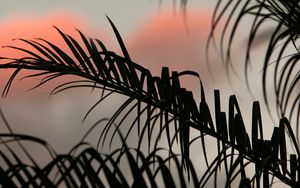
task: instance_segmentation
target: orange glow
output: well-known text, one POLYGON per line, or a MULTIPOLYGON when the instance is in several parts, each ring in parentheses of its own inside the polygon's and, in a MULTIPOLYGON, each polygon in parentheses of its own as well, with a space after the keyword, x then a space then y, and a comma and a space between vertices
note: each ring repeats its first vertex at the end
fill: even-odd
POLYGON ((210 30, 211 18, 211 11, 188 11, 185 22, 181 13, 176 15, 171 11, 166 10, 154 15, 150 16, 131 37, 131 42, 129 46, 130 53, 134 59, 150 69, 154 69, 155 72, 160 71, 160 67, 167 66, 174 70, 183 71, 181 70, 191 69, 193 70, 200 66, 203 62, 205 43, 210 30))
MULTIPOLYGON (((31 16, 17 15, 13 17, 10 17, 5 20, 0 22, 1 26, 0 31, 1 35, 0 36, 0 45, 5 46, 10 45, 17 46, 21 45, 24 46, 24 43, 17 41, 11 41, 17 38, 30 39, 43 38, 52 41, 56 44, 61 45, 62 41, 58 34, 55 30, 53 26, 57 26, 59 28, 63 31, 70 34, 75 33, 75 26, 80 29, 84 28, 84 22, 79 18, 70 13, 54 13, 42 16, 32 15, 31 16)), ((5 55, 13 56, 20 55, 13 50, 6 48, 2 48, 0 52, 2 56, 5 55)))
MULTIPOLYGON (((211 11, 207 10, 191 11, 187 11, 187 16, 185 21, 180 13, 174 14, 173 10, 163 10, 150 16, 141 23, 140 27, 130 33, 129 37, 124 39, 126 45, 133 60, 151 70, 155 75, 160 74, 161 67, 166 66, 173 70, 179 71, 192 70, 200 73, 202 78, 209 77, 205 62, 204 55, 205 43, 210 30, 211 18, 211 11)), ((86 26, 83 20, 71 13, 65 13, 57 12, 46 15, 37 17, 36 15, 28 16, 19 15, 12 18, 8 18, 4 21, 0 22, 1 26, 0 31, 0 46, 11 45, 24 47, 24 43, 17 41, 11 41, 15 38, 21 38, 28 39, 43 38, 51 41, 63 49, 67 48, 62 39, 53 27, 54 24, 64 32, 69 34, 76 39, 80 38, 75 29, 77 28, 84 32, 88 36, 99 38, 107 45, 111 45, 107 35, 96 35, 91 28, 86 26)), ((26 54, 7 48, 0 48, 0 56, 17 57, 23 56, 26 54)), ((24 91, 24 88, 28 89, 32 85, 32 81, 28 84, 21 84, 17 83, 13 86, 24 91)), ((6 79, 1 79, 1 86, 2 88, 7 79, 11 75, 11 71, 7 71, 1 76, 5 75, 6 79)), ((114 24, 118 27, 118 22, 114 24)), ((105 26, 109 27, 109 23, 105 26)), ((124 33, 120 34, 124 37, 124 33)))
MULTIPOLYGON (((76 30, 77 28, 84 33, 88 37, 95 37, 96 29, 90 27, 88 28, 85 21, 81 18, 73 13, 69 12, 54 12, 39 16, 35 15, 16 15, 12 17, 8 17, 4 20, 0 22, 1 27, 0 28, 0 46, 5 48, 0 48, 0 57, 11 57, 16 58, 26 56, 27 54, 4 46, 12 46, 23 47, 27 49, 33 49, 23 42, 18 40, 13 40, 19 38, 31 40, 35 40, 37 38, 42 38, 47 40, 53 43, 58 46, 63 50, 67 52, 71 52, 70 51, 64 42, 62 38, 53 26, 57 27, 65 33, 70 35, 79 41, 81 41, 80 37, 76 30)), ((17 78, 15 83, 12 87, 13 90, 23 91, 30 88, 35 84, 38 83, 39 79, 26 79, 19 82, 17 78)), ((1 70, 1 74, 0 89, 2 91, 4 85, 9 77, 10 77, 13 70, 1 70)), ((97 34, 97 38, 99 38, 105 42, 106 36, 98 31, 97 34)), ((21 75, 26 75, 26 71, 22 71, 21 75)), ((5 64, 5 60, 0 62, 5 64)), ((10 94, 17 93, 15 92, 10 92, 10 94)))

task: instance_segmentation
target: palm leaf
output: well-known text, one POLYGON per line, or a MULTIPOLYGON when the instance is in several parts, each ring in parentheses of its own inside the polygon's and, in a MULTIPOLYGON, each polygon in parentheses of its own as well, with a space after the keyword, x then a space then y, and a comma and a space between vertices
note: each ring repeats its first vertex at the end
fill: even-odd
POLYGON ((288 116, 290 120, 295 119, 295 125, 298 138, 299 114, 300 109, 299 104, 300 100, 299 95, 299 50, 298 46, 299 32, 300 8, 299 1, 295 0, 290 1, 280 0, 249 0, 241 1, 237 0, 233 1, 219 0, 214 12, 212 23, 212 29, 208 43, 207 49, 211 49, 211 43, 215 41, 216 34, 215 32, 223 18, 225 22, 222 33, 219 47, 222 57, 228 68, 234 69, 231 56, 233 44, 236 40, 239 27, 244 23, 250 24, 250 31, 247 40, 247 46, 245 50, 245 67, 244 71, 247 85, 249 89, 249 82, 250 78, 248 77, 252 51, 255 46, 254 40, 265 41, 267 45, 265 52, 265 57, 262 66, 262 80, 263 96, 270 114, 271 105, 269 96, 274 93, 276 97, 276 101, 272 101, 277 105, 277 110, 279 117, 283 117, 288 116), (272 23, 274 27, 267 29, 267 36, 264 32, 266 22, 272 23), (269 79, 273 80, 273 85, 271 89, 267 83, 269 79), (225 45, 225 38, 229 42, 225 45), (263 39, 258 39, 263 35, 263 39))
MULTIPOLYGON (((21 186, 36 187, 58 187, 62 186, 73 187, 104 187, 108 186, 112 187, 116 186, 121 187, 132 187, 141 186, 145 187, 149 185, 156 188, 160 183, 160 178, 156 175, 161 172, 163 181, 168 183, 173 182, 174 187, 175 177, 176 173, 172 172, 170 168, 164 163, 171 161, 176 167, 177 173, 180 177, 180 180, 183 186, 188 180, 183 174, 180 162, 180 156, 172 154, 169 158, 162 158, 157 154, 166 151, 159 148, 146 156, 138 150, 128 148, 124 142, 125 149, 117 149, 108 155, 102 154, 90 146, 82 142, 74 146, 75 147, 67 154, 54 156, 52 161, 43 167, 35 168, 30 164, 17 157, 18 150, 12 152, 17 159, 17 163, 7 158, 8 154, 0 150, 0 156, 3 160, 1 170, 1 177, 7 177, 0 180, 0 185, 4 187, 10 186, 13 187, 21 186), (120 165, 120 161, 124 161, 128 163, 133 181, 126 178, 129 175, 126 167, 120 165), (141 161, 134 160, 134 152, 141 161), (77 154, 73 153, 76 151, 82 150, 77 154)), ((1 144, 7 145, 8 149, 13 142, 22 142, 28 140, 43 146, 48 146, 46 142, 38 138, 23 135, 13 134, 1 134, 1 144), (7 141, 5 137, 13 138, 14 140, 7 141)), ((194 168, 192 168, 193 182, 197 183, 197 176, 194 168)), ((167 183, 165 187, 171 186, 167 183)), ((192 186, 196 187, 196 183, 192 186)), ((190 160, 189 163, 193 166, 190 160)))
MULTIPOLYGON (((107 91, 124 95, 128 98, 109 119, 102 119, 95 123, 87 134, 101 123, 106 123, 100 136, 98 145, 103 144, 108 138, 108 132, 115 128, 113 135, 120 132, 125 119, 136 110, 136 116, 145 117, 145 121, 136 117, 132 122, 130 128, 126 130, 126 136, 121 138, 123 146, 109 155, 102 155, 95 150, 90 148, 84 151, 77 157, 70 154, 57 156, 45 169, 43 176, 49 174, 54 170, 60 174, 55 181, 55 185, 78 186, 78 179, 82 182, 82 186, 88 186, 89 181, 97 181, 97 186, 101 187, 106 183, 101 180, 94 180, 99 172, 103 172, 110 186, 130 185, 118 164, 124 154, 127 158, 135 184, 145 185, 147 181, 141 173, 145 173, 151 179, 150 169, 145 166, 155 163, 157 167, 152 175, 156 178, 157 173, 161 173, 165 185, 173 185, 175 180, 165 163, 174 159, 178 173, 185 169, 188 177, 191 172, 194 185, 205 185, 213 174, 216 183, 219 168, 223 165, 226 173, 228 186, 239 174, 241 181, 240 185, 249 185, 249 180, 245 172, 246 168, 250 163, 255 165, 256 169, 253 177, 250 181, 259 184, 262 176, 265 187, 269 182, 269 175, 271 174, 288 185, 293 186, 298 184, 294 180, 295 170, 292 166, 297 164, 286 165, 290 157, 292 161, 298 161, 300 155, 296 138, 292 131, 291 126, 286 118, 280 119, 279 128, 274 128, 274 137, 270 140, 264 140, 260 120, 261 115, 259 109, 258 102, 254 102, 253 109, 252 141, 245 128, 241 112, 235 95, 229 98, 229 112, 227 116, 221 109, 219 91, 215 91, 215 121, 213 121, 212 114, 207 103, 204 90, 198 74, 191 71, 186 71, 179 73, 175 71, 170 74, 168 68, 163 68, 161 76, 153 77, 149 70, 131 61, 124 44, 114 25, 110 21, 122 50, 124 57, 118 55, 108 50, 100 40, 94 39, 89 39, 79 32, 83 44, 68 35, 57 29, 71 51, 69 55, 54 44, 44 40, 39 40, 35 42, 25 42, 33 47, 36 51, 29 51, 25 49, 16 47, 11 48, 25 52, 28 56, 19 59, 7 58, 1 58, 9 62, 0 65, 1 69, 10 68, 16 70, 8 82, 4 91, 6 95, 17 75, 22 69, 42 71, 28 76, 46 76, 38 86, 45 84, 50 80, 63 75, 76 75, 81 80, 64 83, 54 89, 54 93, 61 92, 74 87, 84 87, 99 88, 103 90, 100 101, 106 97, 105 92, 107 91), (192 143, 191 130, 199 132, 200 141, 207 167, 213 171, 207 171, 207 176, 199 181, 195 174, 195 168, 190 161, 190 148, 192 143), (180 77, 184 75, 195 76, 199 78, 199 84, 201 88, 201 101, 196 102, 192 92, 180 86, 180 77), (126 145, 126 140, 135 126, 139 131, 137 159, 142 159, 143 165, 142 170, 135 160, 126 145), (215 138, 217 145, 217 156, 210 166, 204 141, 207 136, 215 138), (164 133, 168 146, 168 156, 165 160, 155 154, 159 151, 158 143, 164 133), (285 135, 286 131, 292 139, 292 144, 296 149, 296 154, 289 156, 287 155, 285 135), (172 153, 173 140, 178 140, 180 145, 181 159, 172 153), (148 140, 148 152, 150 157, 145 157, 139 149, 144 140, 148 140), (91 168, 92 160, 101 165, 94 172, 91 168), (151 149, 151 139, 156 140, 151 149), (117 118, 121 118, 121 122, 117 123, 117 118), (90 170, 86 172, 82 172, 86 168, 90 170), (159 134, 153 134, 155 129, 159 134), (277 140, 277 134, 281 139, 277 140)), ((185 178, 180 175, 179 179, 182 186, 186 185, 185 178)), ((4 159, 9 166, 13 167, 4 155, 4 159)), ((151 184, 155 185, 154 180, 149 180, 151 184)), ((7 141, 1 142, 7 147, 7 141)), ((11 132, 12 137, 17 136, 11 132)))

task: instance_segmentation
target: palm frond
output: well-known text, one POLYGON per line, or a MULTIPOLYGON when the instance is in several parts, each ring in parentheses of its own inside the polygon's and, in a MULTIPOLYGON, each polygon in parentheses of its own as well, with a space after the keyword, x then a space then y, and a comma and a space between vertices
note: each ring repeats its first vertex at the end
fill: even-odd
MULTIPOLYGON (((194 168, 191 162, 189 161, 191 168, 190 168, 192 176, 188 178, 182 171, 183 168, 180 162, 180 156, 173 154, 166 158, 161 157, 158 153, 168 152, 160 147, 146 156, 141 151, 127 147, 125 142, 124 148, 113 151, 109 155, 100 153, 88 144, 81 142, 75 146, 68 154, 55 154, 50 162, 42 167, 33 165, 18 157, 19 153, 19 149, 12 149, 11 146, 15 142, 21 143, 26 141, 30 141, 48 148, 48 144, 41 139, 29 136, 12 133, 9 134, 0 134, 1 141, 0 147, 4 146, 8 149, 8 153, 3 149, 0 150, 1 165, 0 170, 0 185, 3 187, 46 187, 108 187, 160 187, 163 185, 166 187, 176 187, 177 181, 177 176, 182 187, 186 187, 190 186, 197 187, 197 176, 194 168), (14 156, 14 160, 8 158, 10 152, 14 156), (135 155, 138 156, 139 161, 135 159, 135 155), (128 164, 129 169, 122 164, 128 164), (174 168, 169 167, 170 162, 174 168), (127 172, 130 168, 131 174, 127 172), (192 177, 192 182, 189 181, 192 177)), ((30 154, 31 158, 35 158, 34 154, 30 154)), ((49 149, 49 155, 52 155, 49 149)))
MULTIPOLYGON (((108 139, 108 131, 115 129, 112 135, 118 135, 126 119, 136 110, 136 117, 125 131, 126 136, 122 139, 123 147, 109 155, 102 156, 94 149, 87 149, 77 157, 70 155, 62 155, 55 158, 45 169, 42 174, 50 174, 54 166, 61 165, 57 167, 61 176, 57 177, 55 185, 63 183, 67 186, 78 186, 77 180, 88 185, 85 178, 88 172, 90 180, 96 181, 101 188, 104 183, 100 180, 95 180, 97 173, 102 170, 110 186, 130 185, 117 165, 122 156, 126 156, 134 179, 134 185, 143 186, 147 182, 155 186, 154 180, 145 181, 140 173, 145 172, 149 178, 155 177, 161 172, 165 185, 174 185, 174 180, 166 164, 169 160, 174 160, 178 171, 186 170, 192 177, 195 186, 205 186, 210 178, 214 175, 215 185, 217 184, 218 169, 224 166, 227 179, 226 185, 230 185, 240 174, 241 186, 248 186, 250 182, 260 184, 262 176, 265 187, 270 184, 268 176, 274 176, 286 184, 294 187, 298 185, 298 179, 294 179, 300 168, 298 162, 300 154, 298 145, 290 124, 286 118, 282 118, 279 124, 279 128, 275 126, 271 140, 263 139, 261 116, 258 102, 253 103, 252 135, 251 140, 247 132, 237 100, 235 96, 229 97, 229 111, 227 115, 222 111, 219 92, 215 90, 215 102, 214 119, 207 103, 204 90, 198 74, 192 71, 176 72, 170 73, 167 67, 163 68, 160 76, 152 76, 149 70, 131 61, 124 44, 115 26, 110 21, 122 50, 124 57, 118 55, 111 51, 107 50, 103 43, 97 39, 91 39, 79 32, 83 44, 56 28, 69 48, 71 53, 65 52, 51 42, 40 39, 35 42, 21 39, 36 50, 29 51, 25 48, 11 47, 29 55, 21 59, 1 58, 9 62, 0 65, 2 69, 8 68, 15 69, 4 90, 4 95, 6 95, 18 73, 24 69, 40 71, 42 73, 34 73, 28 77, 45 76, 37 88, 51 80, 64 75, 76 75, 81 80, 64 83, 56 88, 53 93, 61 92, 73 87, 82 87, 101 88, 103 91, 100 102, 112 92, 124 95, 128 98, 110 118, 100 120, 93 125, 91 129, 107 121, 100 136, 98 145, 108 139), (201 145, 203 154, 206 161, 208 170, 203 179, 196 178, 194 167, 190 161, 190 147, 195 141, 190 134, 192 130, 198 132, 201 145), (201 102, 196 102, 192 92, 180 86, 180 77, 184 75, 195 76, 199 78, 199 83, 201 90, 201 102), (132 134, 131 130, 137 126, 139 139, 137 157, 145 166, 141 168, 133 158, 126 144, 126 139, 132 134), (205 137, 212 136, 217 142, 217 157, 210 163, 207 156, 205 137), (168 145, 168 158, 164 159, 154 154, 159 150, 158 142, 163 138, 163 133, 168 145), (292 139, 292 145, 297 153, 288 156, 286 146, 286 131, 292 139), (171 149, 177 139, 180 145, 181 159, 175 157, 171 149), (252 178, 248 178, 245 169, 250 164, 255 164, 255 172, 252 178), (148 152, 150 157, 145 157, 140 148, 144 140, 148 140, 148 152), (84 172, 80 169, 93 167, 90 161, 96 161, 98 169, 84 172), (150 170, 149 164, 158 164, 154 175, 150 170), (119 153, 118 161, 113 159, 119 153), (121 121, 117 123, 116 119, 121 117, 121 121), (155 143, 150 149, 153 138, 155 143), (287 161, 291 161, 289 167, 287 161), (107 162, 112 166, 106 166, 107 162)), ((3 154, 3 158, 9 166, 15 170, 9 159, 3 154)), ((180 176, 180 183, 183 188, 186 184, 184 177, 180 176)), ((16 176, 20 183, 32 183, 16 176)), ((14 154, 4 140, 2 143, 14 154)), ((15 184, 10 181, 6 185, 15 184)), ((7 171, 3 175, 11 173, 7 171)), ((12 174, 18 174, 14 170, 12 174)), ((10 132, 11 136, 16 136, 10 132)))
MULTIPOLYGON (((244 71, 248 88, 249 86, 249 77, 248 77, 252 51, 255 45, 254 41, 262 35, 264 35, 264 40, 267 45, 264 60, 262 60, 262 84, 264 99, 269 110, 272 108, 269 96, 275 93, 276 101, 272 101, 276 104, 279 117, 289 116, 289 119, 295 119, 297 128, 299 125, 300 98, 299 97, 299 52, 298 41, 299 37, 300 9, 299 0, 293 0, 289 1, 281 0, 263 0, 229 1, 219 0, 215 10, 212 22, 212 30, 207 48, 209 49, 216 36, 215 32, 219 25, 223 25, 223 29, 220 40, 220 44, 218 48, 221 52, 221 55, 228 68, 234 69, 232 62, 232 49, 233 45, 236 40, 239 27, 243 27, 242 24, 246 22, 250 29, 247 39, 247 46, 245 49, 245 62, 244 71), (264 34, 265 26, 267 22, 273 24, 273 28, 268 28, 267 34, 264 34), (270 79, 274 81, 271 89, 268 82, 270 79), (221 19, 224 19, 223 24, 221 19)), ((299 134, 297 130, 297 135, 299 134)))
MULTIPOLYGON (((115 120, 132 102, 137 101, 138 112, 138 116, 142 116, 143 113, 147 113, 148 121, 150 127, 151 119, 155 115, 148 110, 141 111, 140 100, 148 106, 143 109, 148 109, 152 106, 161 110, 159 114, 160 124, 160 128, 165 132, 168 139, 169 147, 171 143, 169 124, 173 122, 181 127, 186 127, 179 129, 180 139, 185 146, 182 145, 182 152, 189 157, 188 144, 188 138, 189 126, 183 126, 192 117, 193 121, 197 122, 199 117, 197 106, 191 92, 181 87, 179 77, 183 75, 190 75, 200 77, 197 73, 190 71, 181 72, 181 73, 174 72, 170 75, 168 68, 163 68, 161 77, 155 77, 151 75, 150 71, 132 62, 119 34, 112 22, 110 22, 113 28, 125 57, 117 56, 113 51, 108 51, 102 42, 96 39, 89 39, 79 32, 84 45, 82 47, 75 39, 56 28, 74 56, 72 57, 50 42, 41 39, 34 42, 22 39, 21 40, 32 46, 37 52, 32 52, 22 48, 10 46, 10 47, 24 52, 29 55, 28 57, 17 59, 5 64, 0 65, 0 68, 15 68, 16 70, 8 82, 3 92, 4 97, 8 92, 14 79, 22 69, 41 71, 43 73, 32 74, 27 77, 46 76, 34 89, 58 77, 65 75, 73 75, 81 77, 87 80, 85 85, 78 82, 72 82, 73 86, 67 86, 70 84, 63 84, 55 89, 54 93, 62 91, 69 88, 78 87, 98 87, 128 96, 129 98, 112 117, 105 127, 105 131, 101 134, 100 139, 106 140, 106 136, 115 120), (174 116, 173 120, 169 121, 170 116, 174 116)), ((146 129, 151 136, 151 129, 146 129)))

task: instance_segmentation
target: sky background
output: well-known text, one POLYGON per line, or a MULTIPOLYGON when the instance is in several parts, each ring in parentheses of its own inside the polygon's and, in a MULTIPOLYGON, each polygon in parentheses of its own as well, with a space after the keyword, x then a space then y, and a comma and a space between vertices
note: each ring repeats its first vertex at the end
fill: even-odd
MULTIPOLYGON (((231 94, 236 94, 241 104, 249 107, 256 98, 251 97, 245 86, 242 74, 237 77, 233 76, 233 83, 237 87, 231 88, 217 51, 212 51, 210 66, 213 74, 210 75, 205 59, 205 44, 210 30, 211 16, 216 1, 190 0, 187 5, 186 25, 180 11, 180 5, 174 1, 161 1, 139 0, 91 0, 87 1, 71 0, 54 0, 42 1, 36 0, 22 1, 12 0, 4 2, 0 9, 0 45, 5 46, 9 45, 24 46, 22 42, 11 39, 22 38, 29 39, 42 38, 52 41, 63 49, 67 48, 53 26, 57 26, 63 31, 79 39, 75 28, 79 29, 88 36, 102 40, 108 49, 120 53, 117 42, 107 19, 106 15, 110 17, 121 34, 133 61, 138 63, 151 70, 154 75, 159 75, 162 66, 167 66, 176 71, 192 70, 199 73, 206 89, 206 93, 212 104, 213 89, 220 88, 224 103, 224 110, 226 110, 228 98, 231 94)), ((51 83, 39 90, 31 92, 26 92, 34 83, 38 83, 39 79, 28 79, 15 81, 7 99, 1 99, 2 107, 6 113, 14 129, 44 137, 59 150, 64 150, 73 146, 74 141, 84 133, 80 119, 90 106, 96 101, 98 96, 87 92, 83 94, 76 91, 69 95, 65 94, 57 96, 48 101, 48 95, 55 84, 51 83), (74 124, 79 125, 76 129, 74 124)), ((199 99, 199 83, 197 79, 183 78, 183 85, 194 92, 195 99, 199 99)), ((243 58, 239 49, 243 46, 246 38, 241 37, 233 54, 233 60, 237 62, 243 58)), ((107 117, 114 111, 100 106, 94 114, 94 118, 107 117)), ((20 57, 25 54, 6 48, 1 48, 1 56, 20 57)), ((257 99, 261 100, 261 94, 255 80, 260 69, 254 66, 254 93, 257 89, 257 99)), ((12 71, 6 70, 2 72, 1 86, 4 86, 12 71)), ((244 65, 240 63, 235 67, 242 72, 244 65)), ((250 114, 251 108, 244 108, 245 114, 250 114)), ((112 101, 117 104, 118 98, 112 101)))
MULTIPOLYGON (((199 72, 205 88, 207 97, 212 108, 213 104, 213 89, 217 88, 221 90, 222 109, 227 112, 228 98, 232 93, 237 95, 243 114, 251 114, 252 101, 257 100, 262 101, 261 88, 258 84, 261 67, 252 65, 253 76, 251 82, 254 96, 250 95, 243 80, 244 75, 234 76, 232 81, 235 88, 231 88, 217 52, 210 52, 212 75, 210 75, 205 61, 205 54, 204 50, 210 27, 211 16, 216 0, 189 0, 187 8, 186 26, 181 14, 178 2, 173 10, 173 1, 169 0, 158 1, 152 0, 45 0, 29 0, 25 1, 11 0, 1 4, 0 11, 0 46, 15 45, 24 45, 18 41, 11 41, 15 38, 24 38, 28 39, 43 38, 51 41, 65 49, 63 42, 53 27, 53 25, 79 39, 75 29, 76 28, 93 38, 98 38, 103 41, 106 46, 113 51, 120 52, 118 45, 108 21, 106 15, 110 17, 121 34, 133 61, 138 63, 151 70, 153 74, 159 75, 162 66, 167 66, 176 71, 192 70, 199 72)), ((77 143, 89 127, 99 119, 110 116, 121 103, 123 99, 117 96, 101 105, 94 110, 84 124, 80 122, 87 111, 99 98, 100 92, 82 91, 76 90, 57 95, 48 100, 49 93, 55 84, 51 83, 36 91, 26 92, 34 83, 38 83, 38 79, 17 81, 13 85, 8 97, 0 100, 3 111, 15 131, 40 137, 46 140, 59 152, 66 152, 77 143)), ((243 60, 242 51, 247 37, 240 36, 233 54, 233 60, 237 62, 243 60)), ((195 99, 199 100, 199 80, 193 79, 183 79, 183 84, 194 92, 195 99)), ((11 56, 18 57, 24 54, 5 48, 0 48, 1 56, 11 56)), ((2 89, 11 72, 6 70, 1 72, 2 76, 0 83, 2 89)), ((273 127, 274 123, 268 118, 264 105, 262 105, 263 116, 267 126, 273 127)), ((243 63, 237 63, 236 69, 243 72, 243 63)), ((244 115, 246 125, 250 125, 250 116, 244 115)), ((259 45, 256 50, 258 55, 254 58, 262 58, 259 45)), ((7 131, 2 126, 0 130, 7 131)), ((98 138, 96 132, 93 138, 98 138)), ((267 131, 266 135, 272 133, 267 131)))
MULTIPOLYGON (((22 42, 11 39, 22 38, 28 39, 43 38, 53 42, 65 49, 67 48, 53 26, 57 26, 63 31, 78 38, 75 28, 80 30, 90 37, 97 38, 103 41, 107 48, 120 53, 118 45, 108 21, 106 15, 110 17, 120 32, 133 60, 151 70, 153 74, 159 75, 162 66, 167 66, 176 71, 193 70, 200 73, 205 85, 212 91, 213 85, 204 62, 204 48, 210 27, 210 20, 214 4, 213 1, 202 1, 190 0, 187 6, 186 28, 178 3, 174 5, 172 1, 157 1, 141 0, 123 1, 119 0, 59 1, 44 1, 32 0, 24 2, 14 0, 3 3, 0 9, 0 45, 5 46, 9 45, 24 46, 22 42), (187 27, 190 33, 187 32, 187 27)), ((26 92, 34 83, 38 83, 39 79, 29 79, 15 82, 8 97, 1 100, 2 106, 15 130, 30 133, 44 138, 58 150, 64 150, 72 146, 84 132, 80 124, 82 116, 90 106, 96 101, 98 96, 88 93, 84 96, 75 92, 71 95, 63 94, 48 101, 48 95, 51 90, 52 83, 39 90, 31 92, 26 92), (79 125, 75 129, 75 124, 79 125)), ((1 48, 1 56, 20 57, 25 54, 6 48, 1 48)), ((185 86, 193 90, 198 99, 199 84, 194 85, 198 80, 184 80, 185 86)), ((98 108, 97 117, 109 117, 113 110, 98 108)), ((1 84, 2 88, 13 71, 5 70, 2 74, 1 84)), ((223 72, 219 65, 215 66, 216 73, 223 72)), ((219 79, 224 81, 224 75, 219 74, 219 79)))
MULTIPOLYGON (((24 46, 19 42, 11 39, 20 38, 31 39, 44 38, 53 42, 64 49, 66 48, 53 25, 79 39, 76 28, 93 38, 99 38, 110 49, 116 52, 121 52, 108 21, 106 15, 110 17, 121 34, 133 61, 138 63, 151 70, 153 74, 159 75, 162 66, 167 66, 176 71, 192 70, 199 72, 205 88, 207 97, 212 108, 213 104, 213 89, 219 88, 221 92, 223 110, 227 112, 228 98, 232 93, 237 95, 246 125, 250 125, 250 117, 245 114, 251 114, 252 101, 257 100, 263 102, 259 82, 261 66, 252 66, 253 74, 250 81, 252 86, 253 97, 246 88, 243 75, 233 76, 234 89, 230 85, 217 52, 210 52, 212 75, 210 75, 205 60, 205 54, 204 50, 210 27, 211 16, 216 0, 188 0, 187 9, 186 26, 180 11, 179 1, 174 5, 172 0, 155 0, 29 0, 24 1, 16 0, 2 2, 0 9, 0 46, 15 45, 24 46)), ((26 92, 34 83, 39 83, 37 79, 16 81, 13 85, 8 97, 0 100, 1 107, 13 129, 17 132, 33 135, 45 139, 59 152, 66 152, 77 143, 89 127, 99 119, 110 116, 121 103, 123 98, 119 96, 105 102, 94 110, 84 124, 80 122, 87 111, 99 98, 100 92, 75 90, 54 96, 49 101, 48 96, 55 83, 51 83, 36 91, 26 92)), ((239 63, 243 59, 242 50, 245 46, 246 37, 241 34, 232 57, 237 64, 236 69, 243 72, 243 64, 239 63)), ((183 84, 194 92, 195 99, 199 100, 199 86, 198 79, 183 79, 183 84)), ((19 57, 25 54, 5 48, 0 48, 1 56, 8 56, 19 57)), ((267 130, 275 124, 268 117, 264 105, 262 105, 262 111, 267 130)), ((2 77, 0 83, 1 91, 12 71, 1 71, 2 77)), ((258 45, 254 59, 258 59, 262 57, 261 47, 258 45)), ((0 127, 0 131, 7 131, 4 127, 0 127)), ((92 138, 98 138, 96 131, 92 138)), ((272 132, 265 131, 267 136, 272 132)))

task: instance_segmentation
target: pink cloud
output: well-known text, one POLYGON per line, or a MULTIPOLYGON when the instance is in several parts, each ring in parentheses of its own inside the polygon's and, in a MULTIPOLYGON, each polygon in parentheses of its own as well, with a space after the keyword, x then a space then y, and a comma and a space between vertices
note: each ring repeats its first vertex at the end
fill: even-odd
MULTIPOLYGON (((138 28, 127 35, 124 41, 128 41, 126 45, 133 60, 151 70, 155 75, 160 74, 161 67, 166 66, 173 70, 179 71, 192 70, 200 73, 202 79, 208 82, 209 76, 205 62, 204 54, 205 44, 210 30, 211 22, 211 11, 207 10, 191 11, 188 12, 185 22, 181 14, 174 15, 173 10, 161 10, 161 12, 152 14, 145 19, 138 28)), ((75 29, 76 27, 88 36, 98 38, 103 41, 108 46, 112 45, 108 37, 115 37, 110 33, 99 35, 99 29, 92 28, 86 24, 85 20, 77 16, 70 12, 53 12, 53 13, 40 16, 34 15, 17 15, 0 22, 1 26, 0 31, 0 46, 10 45, 19 46, 24 46, 23 42, 11 40, 17 38, 31 39, 42 38, 51 41, 63 49, 67 48, 59 34, 53 27, 53 24, 63 31, 80 40, 80 38, 75 29)), ((20 57, 25 54, 3 47, 0 51, 0 56, 20 57)), ((35 80, 29 79, 27 84, 16 83, 13 87, 22 90, 30 88, 35 80)), ((8 78, 11 74, 11 71, 5 71, 4 77, 8 78)), ((7 79, 1 79, 1 88, 5 83, 7 79)), ((110 27, 107 21, 106 27, 110 27)), ((121 33, 122 37, 126 35, 121 33)), ((113 44, 115 47, 117 44, 113 44)))
MULTIPOLYGON (((132 33, 128 41, 129 41, 128 48, 133 60, 151 70, 156 75, 160 74, 161 68, 162 67, 166 66, 173 70, 179 71, 192 70, 199 73, 201 77, 206 83, 211 82, 205 58, 205 47, 208 36, 211 29, 211 22, 212 10, 187 11, 186 21, 181 14, 175 15, 172 10, 164 10, 157 14, 150 15, 141 25, 136 31, 132 33)), ((216 66, 211 68, 215 69, 215 73, 222 71, 221 69, 216 66)))
MULTIPOLYGON (((67 48, 62 38, 53 26, 57 27, 65 33, 69 34, 76 39, 80 41, 80 37, 76 29, 78 29, 89 37, 96 37, 102 40, 107 41, 107 36, 103 32, 99 32, 99 28, 95 28, 88 25, 86 20, 72 12, 64 11, 58 11, 56 12, 51 12, 46 14, 38 15, 16 15, 8 17, 4 20, 0 20, 1 27, 0 28, 0 46, 7 46, 9 45, 21 47, 25 47, 23 42, 16 40, 12 40, 19 38, 33 40, 37 38, 42 38, 52 42, 63 49, 67 48)), ((1 56, 7 55, 15 57, 22 55, 18 52, 14 50, 7 48, 0 49, 1 56)))
MULTIPOLYGON (((96 29, 91 27, 88 27, 85 20, 71 12, 53 12, 48 14, 40 15, 15 15, 11 17, 8 17, 4 20, 0 21, 0 34, 0 46, 11 46, 24 47, 27 49, 31 49, 28 45, 21 41, 12 39, 17 39, 21 38, 23 39, 34 40, 37 38, 42 38, 47 40, 53 43, 68 52, 69 50, 62 38, 53 26, 57 27, 64 32, 81 41, 80 37, 76 29, 78 29, 89 37, 95 37, 96 29)), ((9 48, 5 47, 0 49, 0 56, 5 57, 21 57, 28 54, 9 48)), ((33 79, 27 79, 20 82, 16 81, 12 88, 20 91, 24 91, 24 89, 28 89, 33 86, 33 83, 39 83, 33 79)), ((11 74, 13 70, 1 70, 1 77, 0 86, 1 92, 4 85, 11 74)), ((107 37, 104 33, 97 32, 97 37, 104 41, 107 37)), ((5 63, 2 60, 1 63, 5 63)), ((11 94, 14 92, 10 92, 11 94)))

